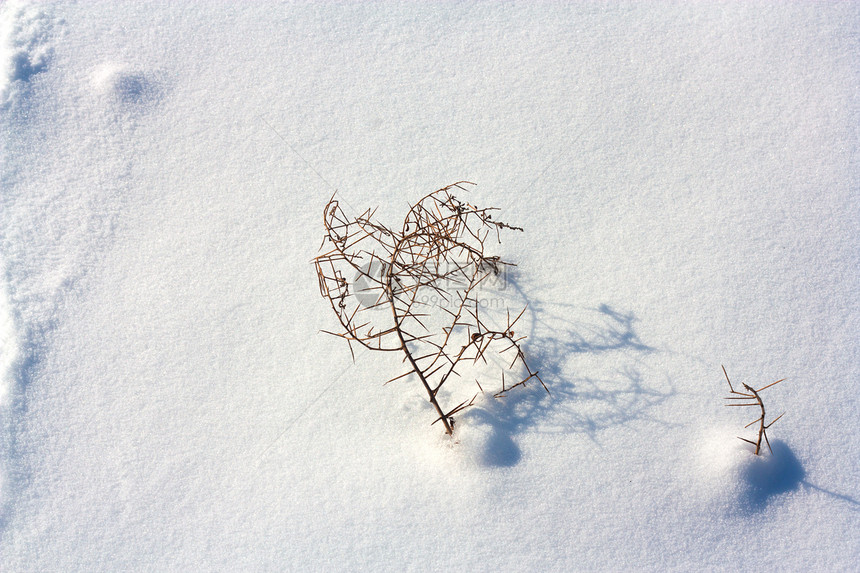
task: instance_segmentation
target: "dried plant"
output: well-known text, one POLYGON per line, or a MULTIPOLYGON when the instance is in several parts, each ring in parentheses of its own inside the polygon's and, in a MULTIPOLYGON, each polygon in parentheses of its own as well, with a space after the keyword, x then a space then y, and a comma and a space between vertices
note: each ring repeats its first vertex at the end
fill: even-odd
POLYGON ((765 408, 759 392, 778 384, 785 379, 778 380, 756 390, 743 382, 743 387, 748 392, 743 392, 735 391, 730 381, 724 366, 722 368, 730 389, 731 396, 724 398, 727 400, 735 400, 744 401, 747 403, 736 403, 726 404, 726 406, 741 407, 759 407, 761 413, 760 417, 745 426, 746 429, 757 423, 759 424, 757 439, 755 442, 745 438, 740 437, 738 438, 755 446, 755 456, 760 454, 762 438, 764 438, 765 442, 772 454, 773 453, 767 437, 766 430, 770 427, 783 416, 785 412, 773 420, 769 424, 765 424, 765 408))
POLYGON ((479 208, 459 200, 452 193, 453 189, 465 190, 466 182, 459 182, 428 194, 410 209, 399 231, 374 221, 374 211, 369 210, 354 218, 347 217, 333 196, 324 209, 325 236, 321 249, 328 245, 326 252, 315 259, 321 295, 329 301, 342 326, 343 332, 326 332, 345 339, 351 347, 354 342, 372 350, 402 353, 409 369, 386 383, 414 374, 422 384, 447 434, 453 431, 453 415, 472 405, 483 388, 476 378, 477 391, 474 396, 452 407, 442 407, 439 394, 444 385, 463 376, 461 371, 469 365, 490 365, 489 356, 512 357, 501 369, 501 387, 492 394, 497 397, 535 378, 546 389, 537 371, 530 370, 520 345, 525 336, 516 337, 514 329, 523 312, 512 319, 509 310, 503 326, 494 326, 482 310, 477 294, 479 286, 489 277, 498 276, 509 263, 485 253, 485 245, 491 236, 500 242, 500 230, 523 230, 492 219, 492 208, 479 208), (505 370, 514 372, 516 383, 506 384, 505 370))

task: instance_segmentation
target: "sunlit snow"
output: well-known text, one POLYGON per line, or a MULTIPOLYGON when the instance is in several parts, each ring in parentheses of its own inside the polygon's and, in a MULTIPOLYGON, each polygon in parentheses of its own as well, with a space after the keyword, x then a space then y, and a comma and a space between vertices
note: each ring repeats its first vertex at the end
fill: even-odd
POLYGON ((9 2, 0 8, 0 571, 566 571, 853 570, 860 561, 860 182, 858 170, 859 11, 857 3, 268 3, 9 2), (402 356, 358 350, 354 362, 345 342, 320 331, 338 328, 311 264, 323 239, 322 207, 334 195, 353 216, 375 207, 379 220, 396 226, 410 202, 461 179, 477 183, 467 201, 500 209, 498 217, 525 230, 504 234, 497 253, 517 265, 493 299, 523 314, 524 350, 552 393, 531 387, 500 400, 485 399, 459 416, 453 439, 442 434, 419 384, 411 376, 382 385, 403 371, 402 356), (785 377, 765 394, 769 418, 787 412, 767 433, 773 450, 756 457, 738 436, 750 436, 753 410, 723 407, 728 389, 721 368, 756 388, 785 377))

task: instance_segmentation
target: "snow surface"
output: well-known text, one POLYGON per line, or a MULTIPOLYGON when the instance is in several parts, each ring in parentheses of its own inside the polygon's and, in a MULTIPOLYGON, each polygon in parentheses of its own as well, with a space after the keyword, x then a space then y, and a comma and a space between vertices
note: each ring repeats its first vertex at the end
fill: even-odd
POLYGON ((193 570, 786 570, 845 571, 860 564, 860 200, 858 170, 859 11, 857 3, 643 5, 625 4, 79 3, 5 3, 0 6, 0 126, 2 130, 0 336, 0 571, 193 570), (319 293, 311 261, 322 239, 322 207, 333 193, 355 214, 377 205, 379 220, 398 225, 411 200, 464 178, 478 183, 468 201, 501 208, 500 217, 526 231, 506 234, 498 253, 518 265, 504 302, 514 308, 528 301, 526 350, 553 393, 548 397, 535 388, 482 404, 460 417, 454 441, 443 437, 415 379, 381 383, 403 370, 398 358, 359 351, 354 364, 345 343, 318 332, 338 324, 319 293), (788 412, 769 432, 774 452, 757 459, 737 437, 751 414, 723 407, 722 363, 734 380, 758 386, 786 377, 764 394, 770 413, 788 412))

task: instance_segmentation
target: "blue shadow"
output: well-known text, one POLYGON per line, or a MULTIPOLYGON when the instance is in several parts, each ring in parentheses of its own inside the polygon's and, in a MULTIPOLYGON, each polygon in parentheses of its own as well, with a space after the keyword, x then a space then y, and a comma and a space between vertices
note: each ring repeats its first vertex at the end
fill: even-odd
POLYGON ((778 495, 797 490, 803 482, 806 473, 802 465, 789 446, 783 440, 772 440, 771 445, 773 455, 766 452, 757 459, 745 469, 743 476, 746 488, 743 500, 745 507, 753 512, 763 511, 778 495))
POLYGON ((485 427, 490 432, 482 453, 482 462, 489 466, 508 467, 517 464, 523 456, 516 442, 516 435, 530 428, 540 427, 540 431, 584 434, 597 443, 597 433, 603 429, 650 417, 648 410, 672 397, 676 392, 670 380, 655 382, 644 375, 639 367, 641 357, 653 353, 655 349, 643 342, 636 329, 637 317, 633 312, 618 309, 606 303, 589 308, 563 303, 548 302, 526 296, 514 269, 510 269, 505 276, 506 288, 512 289, 525 304, 529 327, 522 348, 532 369, 538 371, 549 390, 549 395, 537 382, 511 392, 503 398, 488 401, 463 413, 473 423, 485 427), (600 378, 576 375, 571 359, 579 355, 611 355, 617 357, 615 372, 606 373, 600 378), (549 420, 551 429, 542 423, 549 420))

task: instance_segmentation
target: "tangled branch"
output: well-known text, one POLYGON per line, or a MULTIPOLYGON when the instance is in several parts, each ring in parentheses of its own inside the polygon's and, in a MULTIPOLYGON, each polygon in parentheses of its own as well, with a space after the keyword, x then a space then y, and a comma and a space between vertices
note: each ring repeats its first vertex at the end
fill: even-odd
POLYGON ((530 370, 520 345, 525 336, 516 337, 514 328, 524 312, 512 317, 508 311, 504 326, 494 326, 483 316, 477 294, 479 286, 489 278, 498 275, 508 263, 484 252, 488 238, 493 237, 500 242, 500 231, 521 229, 493 219, 492 208, 479 208, 459 200, 451 192, 456 189, 463 190, 468 182, 459 182, 428 194, 410 209, 400 230, 396 231, 374 221, 374 212, 369 210, 354 218, 347 217, 333 196, 324 209, 325 236, 321 249, 328 246, 328 250, 315 259, 321 295, 329 301, 342 327, 342 331, 328 333, 346 340, 351 350, 354 343, 375 351, 402 352, 409 369, 386 383, 414 374, 421 382, 447 434, 453 431, 453 415, 472 405, 483 388, 477 380, 478 393, 453 407, 442 407, 438 393, 446 383, 462 376, 456 368, 468 364, 487 363, 490 352, 512 357, 501 375, 501 388, 492 395, 499 397, 535 378, 546 389, 537 371, 530 370), (518 366, 521 372, 512 384, 506 383, 505 370, 515 371, 518 366))

